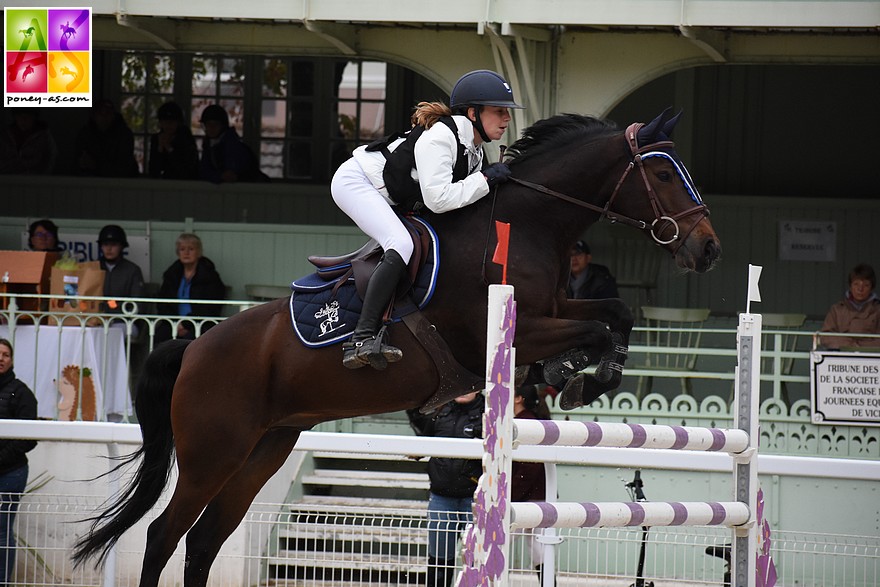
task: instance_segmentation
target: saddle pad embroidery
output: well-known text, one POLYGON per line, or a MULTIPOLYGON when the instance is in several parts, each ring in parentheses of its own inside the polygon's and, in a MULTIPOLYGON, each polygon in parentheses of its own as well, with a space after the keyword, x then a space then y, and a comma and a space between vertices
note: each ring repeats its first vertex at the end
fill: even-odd
MULTIPOLYGON (((348 339, 356 326, 362 307, 362 301, 357 293, 354 278, 350 276, 334 291, 340 279, 327 282, 317 272, 296 280, 291 286, 293 292, 289 301, 292 324, 295 332, 303 344, 313 349, 334 344, 348 339)), ((412 299, 417 302, 418 309, 425 307, 434 293, 439 265, 439 259, 436 233, 423 219, 414 217, 406 219, 421 224, 430 236, 430 249, 425 265, 418 274, 412 290, 412 299)), ((399 321, 405 314, 416 310, 411 304, 402 309, 396 304, 392 314, 392 321, 399 321)))

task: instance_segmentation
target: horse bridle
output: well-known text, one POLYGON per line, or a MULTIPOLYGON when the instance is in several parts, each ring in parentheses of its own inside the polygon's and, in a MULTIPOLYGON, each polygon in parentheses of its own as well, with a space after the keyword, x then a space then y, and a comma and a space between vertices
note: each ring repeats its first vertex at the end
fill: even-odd
MULTIPOLYGON (((645 155, 670 157, 658 150, 674 146, 673 141, 661 141, 638 147, 638 132, 645 124, 636 122, 627 127, 625 135, 633 157, 622 174, 605 206, 600 207, 556 191, 539 184, 511 176, 509 180, 534 190, 594 211, 600 214, 599 220, 607 219, 613 223, 618 222, 635 227, 640 230, 647 230, 655 242, 660 245, 668 245, 679 239, 681 241, 672 253, 675 254, 699 222, 695 222, 682 239, 679 222, 683 218, 696 213, 702 214, 704 218, 709 216, 708 208, 696 197, 697 205, 672 216, 667 213, 648 179, 644 164, 645 155), (624 182, 632 170, 638 166, 655 217, 651 222, 636 219, 614 212, 611 208, 624 182), (668 223, 674 227, 674 233, 671 238, 665 240, 660 237, 660 228, 668 223)), ((683 181, 688 181, 682 176, 683 181)))

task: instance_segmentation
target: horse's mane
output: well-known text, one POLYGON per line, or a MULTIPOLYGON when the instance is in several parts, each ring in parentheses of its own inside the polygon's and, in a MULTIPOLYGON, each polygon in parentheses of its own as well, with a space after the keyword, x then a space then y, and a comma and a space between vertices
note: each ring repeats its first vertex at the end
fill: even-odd
POLYGON ((606 136, 618 130, 616 125, 612 122, 590 116, 566 113, 553 116, 539 121, 524 130, 521 137, 506 150, 505 157, 509 163, 517 163, 562 146, 570 146, 573 141, 581 141, 594 139, 606 136))

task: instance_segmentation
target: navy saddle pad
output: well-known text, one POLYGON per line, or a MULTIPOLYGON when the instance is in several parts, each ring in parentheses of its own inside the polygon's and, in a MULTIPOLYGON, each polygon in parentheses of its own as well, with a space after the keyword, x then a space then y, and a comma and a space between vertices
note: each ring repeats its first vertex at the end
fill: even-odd
MULTIPOLYGON (((327 281, 316 272, 291 283, 293 292, 289 301, 292 324, 299 339, 308 347, 316 348, 330 345, 348 339, 356 326, 362 307, 362 301, 357 292, 353 275, 327 281), (338 283, 344 278, 344 283, 338 283)), ((430 236, 430 246, 425 264, 419 271, 410 294, 419 310, 428 304, 434 292, 439 264, 436 232, 423 220, 412 216, 409 221, 421 223, 430 236)), ((405 304, 400 307, 396 303, 392 315, 392 321, 398 321, 406 314, 417 310, 413 304, 405 304)), ((339 268, 346 268, 351 263, 346 263, 339 268)))

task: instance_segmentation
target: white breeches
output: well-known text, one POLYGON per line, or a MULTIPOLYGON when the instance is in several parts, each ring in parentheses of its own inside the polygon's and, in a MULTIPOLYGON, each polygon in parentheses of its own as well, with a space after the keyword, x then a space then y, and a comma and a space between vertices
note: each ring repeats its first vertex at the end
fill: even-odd
POLYGON ((338 207, 349 216, 364 233, 378 242, 384 251, 392 249, 399 253, 404 262, 408 263, 413 252, 413 245, 410 235, 381 193, 377 190, 366 176, 361 166, 354 158, 350 158, 337 169, 331 182, 331 194, 338 207))

